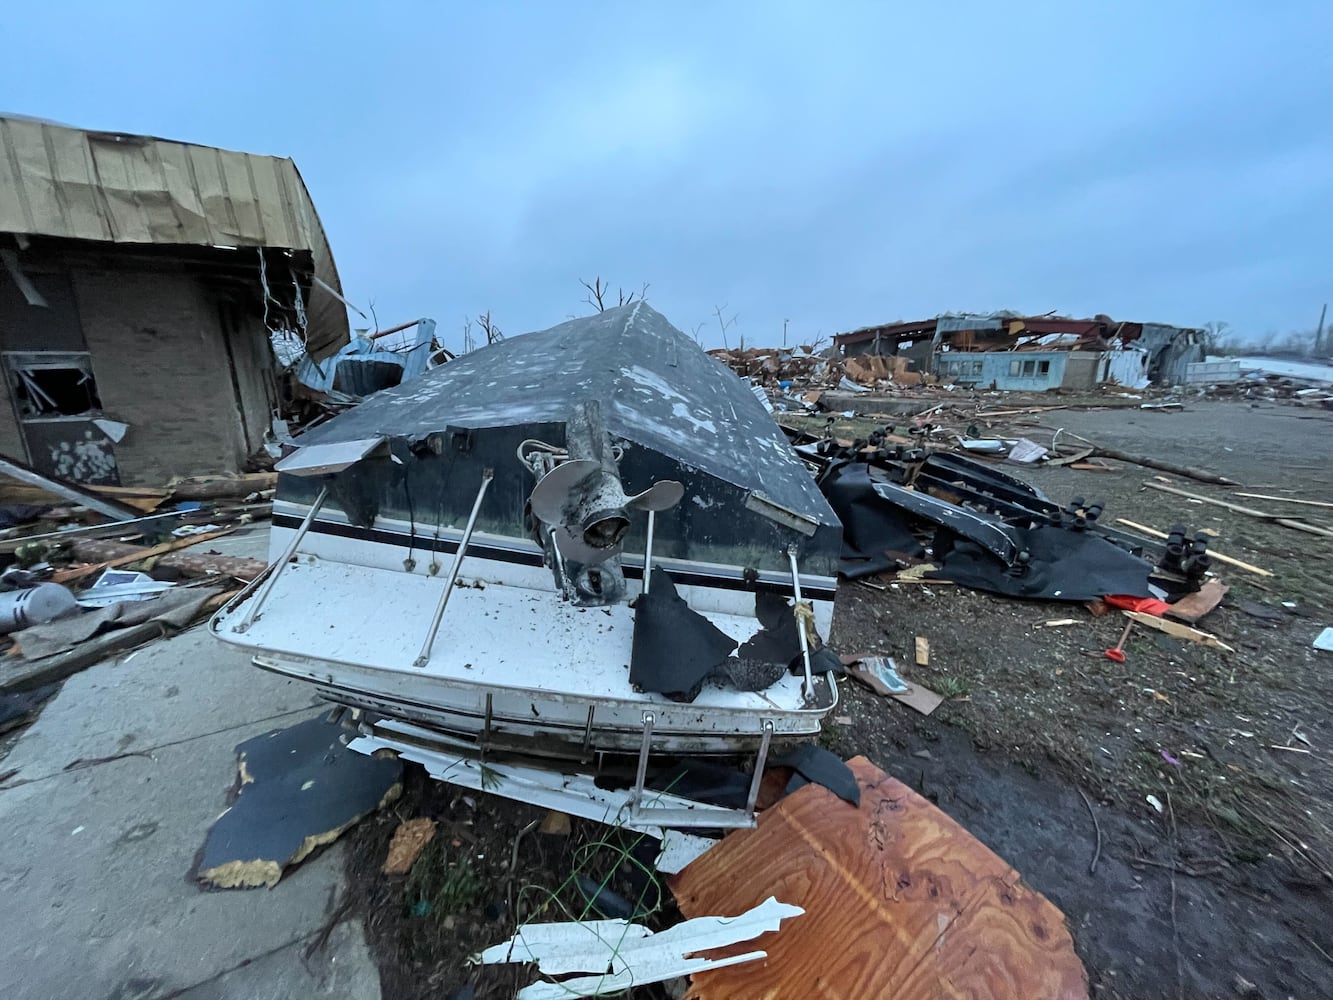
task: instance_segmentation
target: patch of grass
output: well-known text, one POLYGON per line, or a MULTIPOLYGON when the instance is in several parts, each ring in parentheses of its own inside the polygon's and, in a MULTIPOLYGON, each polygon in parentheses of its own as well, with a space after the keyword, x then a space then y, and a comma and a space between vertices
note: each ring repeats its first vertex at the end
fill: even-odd
POLYGON ((970 687, 966 680, 960 677, 950 675, 938 678, 932 683, 936 693, 947 699, 963 697, 969 694, 970 687))
POLYGON ((423 851, 409 874, 404 887, 403 900, 405 912, 408 916, 438 919, 464 912, 479 903, 484 887, 483 882, 474 869, 470 858, 465 856, 458 861, 451 861, 445 848, 433 840, 423 851))

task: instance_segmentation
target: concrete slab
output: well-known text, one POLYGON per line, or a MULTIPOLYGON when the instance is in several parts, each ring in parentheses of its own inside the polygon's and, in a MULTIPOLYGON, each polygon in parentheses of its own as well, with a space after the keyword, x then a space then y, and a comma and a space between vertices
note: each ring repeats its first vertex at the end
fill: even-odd
POLYGON ((307 686, 254 668, 242 650, 216 641, 201 624, 180 635, 155 642, 119 658, 99 664, 66 680, 60 695, 45 708, 40 719, 6 757, 2 770, 20 769, 16 781, 51 776, 75 760, 105 757, 129 750, 144 752, 212 732, 222 732, 247 723, 270 719, 275 727, 320 704, 307 686))
MULTIPOLYGON (((251 667, 245 657, 198 628, 115 661, 99 664, 72 678, 15 746, 0 769, 20 769, 0 790, 0 828, 6 832, 0 866, 0 995, 8 997, 206 998, 304 996, 357 1000, 379 998, 378 975, 356 922, 337 927, 322 951, 308 958, 302 952, 332 915, 341 892, 342 864, 338 846, 305 862, 271 890, 202 892, 188 874, 213 822, 223 809, 237 770, 233 747, 250 736, 318 714, 305 689, 251 667), (80 758, 86 763, 68 772, 61 768, 80 758), (132 754, 98 764, 94 759, 132 754)), ((263 551, 262 532, 246 540, 263 551)))
POLYGON ((305 954, 317 941, 317 935, 278 949, 272 953, 176 995, 182 1000, 288 1000, 299 997, 352 1000, 379 995, 379 984, 360 922, 350 921, 337 925, 323 948, 305 954))

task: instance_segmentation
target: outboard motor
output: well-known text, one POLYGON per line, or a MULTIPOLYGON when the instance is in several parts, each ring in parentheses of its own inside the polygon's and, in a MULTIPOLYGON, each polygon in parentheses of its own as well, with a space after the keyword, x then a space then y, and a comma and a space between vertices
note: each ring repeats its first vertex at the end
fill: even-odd
POLYGON ((597 403, 588 403, 579 408, 566 425, 568 458, 541 477, 528 500, 533 516, 547 528, 540 535, 558 585, 582 605, 606 605, 618 603, 625 595, 625 582, 620 560, 624 538, 630 526, 631 511, 663 511, 675 506, 685 493, 681 483, 664 479, 636 496, 626 494, 619 476, 618 457, 603 426, 597 403))

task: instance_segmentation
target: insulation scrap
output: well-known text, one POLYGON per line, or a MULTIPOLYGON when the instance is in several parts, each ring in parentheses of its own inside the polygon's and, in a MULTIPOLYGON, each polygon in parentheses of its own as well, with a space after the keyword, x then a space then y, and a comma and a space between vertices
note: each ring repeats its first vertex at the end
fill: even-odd
POLYGON ((422 817, 401 823, 392 836, 382 871, 387 875, 400 875, 408 873, 423 849, 434 837, 438 823, 428 818, 422 817))

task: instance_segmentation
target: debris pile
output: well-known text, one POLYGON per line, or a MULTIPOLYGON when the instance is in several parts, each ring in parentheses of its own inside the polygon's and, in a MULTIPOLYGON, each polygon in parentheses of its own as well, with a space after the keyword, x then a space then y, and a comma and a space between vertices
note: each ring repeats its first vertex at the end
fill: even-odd
POLYGON ((8 566, 0 576, 0 639, 6 655, 0 669, 0 692, 21 692, 55 682, 105 657, 188 626, 219 607, 266 567, 260 560, 224 555, 207 547, 242 525, 270 515, 274 474, 192 477, 157 488, 85 486, 39 473, 11 459, 0 457, 0 504, 7 526, 0 534, 0 557, 8 566))
POLYGON ((474 960, 473 985, 481 989, 492 966, 531 962, 541 977, 516 993, 525 998, 600 996, 655 982, 690 977, 687 995, 698 998, 751 996, 937 997, 946 985, 971 984, 965 995, 1074 999, 1087 997, 1087 979, 1062 912, 1024 884, 1017 872, 924 798, 860 757, 846 763, 824 750, 771 764, 763 776, 762 810, 753 828, 733 831, 660 885, 651 873, 638 875, 635 898, 623 899, 582 873, 569 880, 589 881, 593 899, 616 897, 614 916, 592 902, 571 909, 554 890, 517 915, 518 929, 509 939, 485 947, 474 960), (671 921, 666 904, 668 887, 684 919, 671 921), (810 947, 812 942, 842 941, 833 952, 810 947), (573 919, 551 921, 553 909, 573 919))

